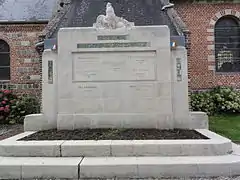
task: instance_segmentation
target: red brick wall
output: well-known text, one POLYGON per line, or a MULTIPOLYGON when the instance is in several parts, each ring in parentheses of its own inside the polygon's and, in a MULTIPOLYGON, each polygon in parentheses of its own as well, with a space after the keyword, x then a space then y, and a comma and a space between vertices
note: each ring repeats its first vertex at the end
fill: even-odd
POLYGON ((10 48, 10 56, 11 78, 10 82, 0 82, 0 89, 10 88, 9 87, 18 93, 28 93, 40 96, 41 91, 40 82, 41 68, 40 57, 35 49, 35 45, 38 41, 38 37, 41 32, 46 25, 47 24, 10 24, 6 25, 0 24, 0 39, 4 40, 9 44, 10 48))
POLYGON ((175 8, 182 19, 186 24, 190 32, 191 47, 189 52, 190 56, 188 60, 189 62, 189 77, 190 81, 189 84, 191 90, 202 89, 206 89, 214 87, 218 85, 228 85, 234 86, 240 88, 240 73, 221 73, 215 72, 214 42, 214 25, 216 20, 220 18, 220 12, 223 14, 230 14, 230 13, 239 18, 240 16, 240 4, 227 3, 211 4, 196 4, 183 2, 178 4, 175 4, 175 8))

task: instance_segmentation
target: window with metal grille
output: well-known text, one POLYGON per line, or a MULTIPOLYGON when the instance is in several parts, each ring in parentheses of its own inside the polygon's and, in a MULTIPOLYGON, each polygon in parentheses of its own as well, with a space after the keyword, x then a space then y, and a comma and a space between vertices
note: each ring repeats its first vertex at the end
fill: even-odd
POLYGON ((0 40, 0 81, 3 80, 10 80, 10 48, 8 44, 3 40, 0 40))
POLYGON ((216 67, 216 71, 221 72, 240 72, 240 29, 239 20, 238 20, 232 16, 224 16, 217 21, 215 25, 215 47, 216 67))

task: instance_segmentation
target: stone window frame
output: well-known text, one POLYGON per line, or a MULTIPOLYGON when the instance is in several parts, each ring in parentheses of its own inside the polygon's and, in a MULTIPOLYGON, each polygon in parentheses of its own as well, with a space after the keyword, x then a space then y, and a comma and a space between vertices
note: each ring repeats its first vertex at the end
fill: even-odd
POLYGON ((9 82, 11 79, 11 49, 10 45, 6 39, 4 38, 0 38, 0 41, 4 41, 2 42, 6 43, 4 44, 8 46, 8 52, 0 52, 1 55, 1 53, 8 54, 9 60, 9 66, 4 66, 6 65, 2 66, 0 64, 0 67, 5 68, 9 68, 9 75, 8 73, 9 77, 8 79, 0 79, 0 82, 9 82))
POLYGON ((208 59, 208 70, 213 72, 222 74, 231 73, 240 73, 240 72, 217 72, 216 69, 216 65, 215 48, 215 25, 219 19, 225 16, 232 16, 232 17, 240 20, 240 12, 232 9, 226 9, 216 13, 211 19, 208 26, 207 31, 207 41, 208 59))

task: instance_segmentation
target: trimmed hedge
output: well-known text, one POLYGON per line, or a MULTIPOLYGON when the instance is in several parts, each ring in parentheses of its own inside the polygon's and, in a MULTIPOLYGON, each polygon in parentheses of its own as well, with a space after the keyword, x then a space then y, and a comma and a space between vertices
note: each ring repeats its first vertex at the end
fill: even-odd
POLYGON ((209 115, 222 114, 229 114, 240 113, 240 92, 230 87, 217 87, 213 89, 208 91, 202 92, 197 92, 191 93, 190 98, 191 96, 191 107, 193 111, 201 111, 205 112, 209 115))

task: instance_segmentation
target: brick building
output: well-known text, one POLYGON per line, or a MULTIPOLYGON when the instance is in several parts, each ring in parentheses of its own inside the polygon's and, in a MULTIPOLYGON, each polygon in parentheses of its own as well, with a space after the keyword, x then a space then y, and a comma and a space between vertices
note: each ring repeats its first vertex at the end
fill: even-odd
MULTIPOLYGON (((230 85, 236 87, 240 87, 240 38, 239 33, 240 3, 234 1, 226 3, 215 0, 205 2, 200 0, 172 0, 175 6, 164 11, 160 10, 167 2, 167 0, 141 0, 137 1, 131 0, 109 0, 116 9, 116 14, 136 23, 136 25, 156 25, 167 24, 170 28, 172 36, 185 36, 189 56, 188 60, 189 68, 189 86, 191 90, 206 89, 214 87, 218 85, 230 85)), ((102 0, 87 0, 83 1, 79 0, 25 0, 24 2, 11 0, 0 2, 0 52, 1 59, 0 64, 0 88, 10 88, 18 92, 24 92, 38 95, 41 91, 41 54, 45 46, 56 43, 57 33, 60 27, 85 26, 91 26, 98 14, 103 13, 105 6, 102 0)))
POLYGON ((35 46, 39 40, 39 36, 47 24, 49 19, 57 8, 55 0, 26 0, 22 1, 8 0, 0 1, 0 89, 7 89, 9 88, 20 93, 30 93, 38 96, 41 91, 41 82, 40 84, 41 76, 41 59, 38 52, 36 51, 35 46))
POLYGON ((200 0, 195 1, 185 0, 175 0, 175 9, 178 13, 178 14, 184 22, 189 32, 189 39, 190 45, 188 62, 189 66, 189 84, 191 89, 207 89, 219 85, 233 86, 240 89, 240 0, 232 1, 228 1, 224 2, 219 0, 206 1, 200 0))

